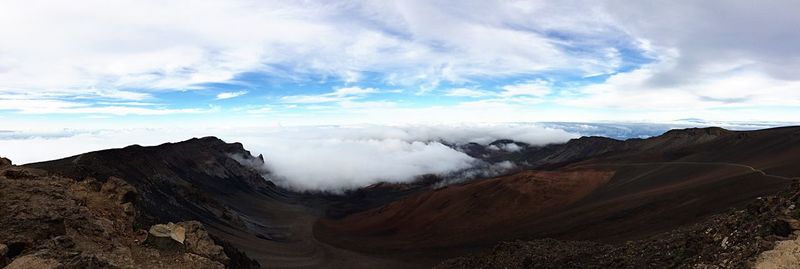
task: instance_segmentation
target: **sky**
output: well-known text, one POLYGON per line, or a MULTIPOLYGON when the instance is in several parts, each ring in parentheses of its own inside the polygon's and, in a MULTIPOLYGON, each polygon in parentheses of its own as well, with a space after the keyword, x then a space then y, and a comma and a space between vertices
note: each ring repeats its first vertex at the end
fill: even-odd
POLYGON ((236 130, 262 130, 295 126, 397 126, 481 124, 532 122, 670 122, 692 118, 713 122, 777 122, 784 125, 800 121, 800 49, 800 3, 793 0, 742 1, 738 0, 564 1, 419 0, 333 1, 262 1, 240 0, 212 1, 90 0, 70 1, 0 0, 0 124, 0 155, 22 156, 25 161, 43 160, 27 156, 23 149, 41 142, 97 134, 111 141, 74 148, 65 144, 51 151, 69 155, 103 146, 178 140, 193 135, 236 135, 236 130), (119 137, 107 134, 111 129, 122 135, 147 131, 147 136, 119 137))
POLYGON ((223 125, 235 126, 447 122, 574 121, 614 120, 623 121, 659 121, 679 119, 800 121, 800 29, 799 3, 795 1, 434 1, 162 1, 7 1, 0 2, 0 118, 8 128, 115 128, 124 123, 128 126, 223 125))

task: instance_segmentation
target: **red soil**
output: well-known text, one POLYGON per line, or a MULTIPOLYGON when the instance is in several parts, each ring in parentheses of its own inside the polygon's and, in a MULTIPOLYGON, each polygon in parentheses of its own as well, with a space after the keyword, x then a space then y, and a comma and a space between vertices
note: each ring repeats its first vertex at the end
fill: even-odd
POLYGON ((357 239, 361 247, 368 248, 374 243, 384 248, 398 248, 443 247, 474 243, 483 239, 495 238, 508 227, 517 225, 526 220, 554 212, 579 200, 606 182, 613 176, 614 172, 591 170, 565 172, 543 171, 527 171, 507 176, 464 184, 450 186, 433 191, 417 194, 382 207, 351 215, 341 220, 323 220, 317 225, 318 230, 324 230, 326 234, 349 235, 345 238, 338 236, 330 239, 357 239))

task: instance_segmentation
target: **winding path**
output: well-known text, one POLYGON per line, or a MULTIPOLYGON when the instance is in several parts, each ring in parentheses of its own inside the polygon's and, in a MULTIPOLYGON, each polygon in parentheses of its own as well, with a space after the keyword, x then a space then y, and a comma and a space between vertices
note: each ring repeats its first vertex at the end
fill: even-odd
POLYGON ((716 162, 685 162, 680 161, 676 162, 655 162, 633 163, 616 163, 594 164, 577 165, 571 167, 578 167, 601 166, 638 166, 661 165, 706 165, 725 166, 738 167, 747 169, 752 172, 761 174, 763 176, 780 179, 787 180, 799 180, 800 178, 796 177, 788 177, 776 175, 769 174, 764 171, 748 165, 740 164, 736 163, 716 162))

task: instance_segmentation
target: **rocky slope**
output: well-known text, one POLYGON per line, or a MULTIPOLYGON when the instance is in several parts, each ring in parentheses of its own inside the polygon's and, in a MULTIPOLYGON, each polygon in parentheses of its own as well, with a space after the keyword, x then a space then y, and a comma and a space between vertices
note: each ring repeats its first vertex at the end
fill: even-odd
POLYGON ((800 234, 800 184, 794 183, 790 188, 775 195, 760 197, 754 200, 741 209, 734 209, 710 217, 701 222, 654 235, 643 239, 614 244, 586 241, 565 241, 549 239, 504 242, 481 254, 451 259, 440 264, 435 268, 761 268, 766 269, 797 268, 800 257, 796 243, 800 234))
POLYGON ((178 248, 166 248, 146 243, 153 240, 153 236, 144 230, 134 228, 134 205, 139 198, 137 190, 119 178, 111 177, 102 182, 92 179, 78 181, 74 179, 52 175, 42 170, 14 166, 5 158, 0 163, 0 237, 0 266, 10 269, 23 268, 222 268, 233 265, 221 246, 209 237, 202 224, 195 222, 187 222, 176 224, 183 228, 181 243, 173 240, 178 248))
POLYGON ((69 177, 80 179, 91 178, 102 181, 112 176, 120 178, 139 190, 140 199, 137 200, 136 208, 140 210, 137 215, 137 220, 145 226, 163 222, 176 222, 184 220, 223 221, 233 225, 244 226, 243 220, 220 197, 231 196, 241 193, 259 193, 267 195, 281 196, 280 190, 254 170, 247 163, 263 163, 263 159, 253 156, 238 143, 229 144, 212 137, 193 139, 178 143, 169 143, 153 147, 144 147, 135 145, 119 149, 113 149, 87 153, 54 161, 25 165, 28 167, 41 169, 69 177))

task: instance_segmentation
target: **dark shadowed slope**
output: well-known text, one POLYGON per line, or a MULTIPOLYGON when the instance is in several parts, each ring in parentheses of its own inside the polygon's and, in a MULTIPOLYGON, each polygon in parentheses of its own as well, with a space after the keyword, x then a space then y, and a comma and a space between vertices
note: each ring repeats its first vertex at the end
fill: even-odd
POLYGON ((438 250, 425 253, 457 252, 466 246, 489 246, 502 240, 551 237, 549 238, 613 242, 641 238, 699 221, 706 217, 746 203, 757 197, 785 190, 791 182, 790 178, 800 175, 800 128, 782 128, 749 132, 735 132, 717 128, 672 130, 659 137, 621 141, 604 138, 580 138, 561 145, 551 145, 530 152, 524 157, 540 168, 554 169, 546 173, 527 172, 484 181, 477 181, 417 194, 382 207, 355 214, 343 219, 321 221, 316 232, 322 238, 338 246, 376 252, 433 248, 438 250), (525 192, 538 193, 536 202, 525 196, 525 192), (608 174, 610 178, 584 176, 608 174), (569 176, 577 173, 585 173, 579 177, 569 176), (585 187, 581 189, 570 188, 571 185, 585 187), (541 197, 545 193, 554 193, 549 197, 541 197))
POLYGON ((228 144, 216 138, 207 137, 176 143, 168 143, 153 147, 144 147, 135 145, 119 149, 113 149, 87 153, 54 161, 30 164, 25 166, 43 169, 63 175, 76 178, 96 178, 101 180, 113 176, 122 178, 138 189, 141 197, 138 207, 142 210, 138 220, 150 223, 155 220, 168 221, 178 221, 188 219, 211 221, 224 220, 231 223, 241 222, 236 215, 220 198, 229 197, 244 193, 278 197, 282 195, 281 191, 251 168, 241 164, 232 156, 253 162, 264 162, 259 158, 254 157, 238 143, 228 144))

